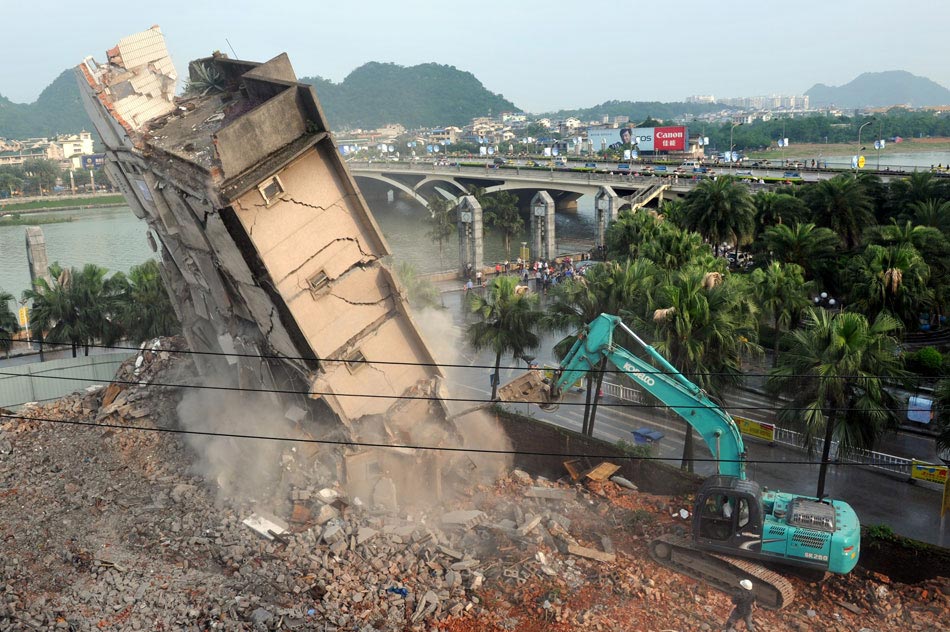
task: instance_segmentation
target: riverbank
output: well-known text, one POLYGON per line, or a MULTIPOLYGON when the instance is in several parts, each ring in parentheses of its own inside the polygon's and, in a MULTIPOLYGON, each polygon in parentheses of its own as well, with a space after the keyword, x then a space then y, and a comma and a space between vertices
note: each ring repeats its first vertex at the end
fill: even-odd
MULTIPOLYGON (((856 140, 852 143, 793 143, 786 149, 771 147, 763 151, 753 151, 747 152, 748 158, 757 159, 782 160, 783 157, 792 160, 799 160, 805 158, 826 157, 849 157, 859 151, 860 148, 856 140)), ((887 142, 883 152, 909 154, 935 152, 950 152, 950 138, 910 138, 904 139, 900 142, 887 142)), ((876 151, 873 145, 875 138, 870 138, 861 142, 865 153, 876 151)))
POLYGON ((65 210, 80 210, 90 208, 97 208, 123 206, 127 203, 121 194, 101 194, 81 196, 67 195, 51 197, 42 196, 23 198, 0 199, 0 215, 25 214, 65 210))

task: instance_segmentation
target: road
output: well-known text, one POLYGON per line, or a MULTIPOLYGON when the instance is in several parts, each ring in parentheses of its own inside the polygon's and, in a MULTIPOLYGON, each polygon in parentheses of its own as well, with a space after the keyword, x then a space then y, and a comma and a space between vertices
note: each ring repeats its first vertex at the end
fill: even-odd
MULTIPOLYGON (((901 535, 940 545, 938 529, 941 494, 937 486, 925 483, 913 484, 889 474, 852 465, 841 464, 829 467, 825 491, 832 497, 843 499, 853 506, 864 524, 884 524, 901 535)), ((595 426, 595 436, 611 443, 621 440, 632 441, 632 430, 645 426, 662 432, 665 436, 654 447, 654 456, 668 459, 671 464, 678 466, 682 451, 685 425, 678 418, 654 409, 624 406, 622 401, 607 396, 598 411, 595 426)), ((749 477, 769 488, 814 495, 818 476, 817 455, 810 456, 799 449, 747 440, 749 477)), ((490 398, 489 369, 494 360, 492 352, 476 354, 460 342, 448 345, 459 353, 455 358, 442 358, 436 348, 436 355, 440 362, 456 363, 464 366, 446 369, 448 388, 451 396, 486 401, 490 398)), ((584 394, 572 392, 567 394, 558 410, 546 412, 528 404, 511 404, 513 409, 549 423, 576 431, 581 430, 584 394)), ((887 449, 899 456, 934 459, 932 440, 904 433, 888 438, 887 449)), ((450 333, 443 325, 437 333, 444 347, 447 335, 462 340, 464 325, 460 293, 443 294, 452 322, 450 333)), ((727 399, 727 405, 768 407, 776 405, 763 396, 744 392, 727 399)), ((546 336, 536 354, 538 363, 554 363, 552 355, 553 337, 546 336)), ((705 475, 715 474, 715 464, 709 461, 696 463, 696 472, 705 475)), ((503 384, 523 373, 524 369, 509 368, 501 371, 501 380, 503 384)), ((697 441, 696 457, 711 458, 709 452, 697 441)), ((421 317, 417 319, 429 339, 429 319, 421 317)), ((503 358, 502 365, 513 365, 511 358, 503 358)), ((944 544, 950 542, 950 534, 944 533, 944 544)), ((472 404, 459 404, 459 409, 472 404)))

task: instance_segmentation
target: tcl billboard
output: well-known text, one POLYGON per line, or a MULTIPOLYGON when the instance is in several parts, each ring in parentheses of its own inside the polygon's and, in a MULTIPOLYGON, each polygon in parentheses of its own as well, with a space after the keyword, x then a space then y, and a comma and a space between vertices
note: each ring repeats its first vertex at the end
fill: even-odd
POLYGON ((594 129, 588 130, 588 139, 594 151, 612 150, 625 148, 630 149, 635 144, 637 149, 642 152, 659 151, 686 151, 688 134, 686 126, 677 127, 637 128, 622 127, 624 128, 594 129))

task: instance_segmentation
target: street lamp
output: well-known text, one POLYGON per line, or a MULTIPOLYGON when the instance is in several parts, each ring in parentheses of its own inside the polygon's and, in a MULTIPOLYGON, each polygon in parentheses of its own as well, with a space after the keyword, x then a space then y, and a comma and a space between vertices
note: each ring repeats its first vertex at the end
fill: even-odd
POLYGON ((733 150, 734 146, 733 141, 733 133, 735 128, 744 124, 742 122, 738 122, 733 124, 730 130, 730 145, 729 152, 730 168, 730 172, 732 172, 733 165, 734 159, 733 150))
POLYGON ((813 301, 816 307, 819 307, 835 311, 841 310, 842 306, 839 300, 830 295, 827 292, 823 291, 817 296, 813 297, 813 301))
MULTIPOLYGON (((858 136, 858 151, 861 152, 861 133, 864 127, 871 124, 876 119, 873 117, 859 127, 858 136)), ((855 165, 855 172, 857 169, 857 165, 855 165)))

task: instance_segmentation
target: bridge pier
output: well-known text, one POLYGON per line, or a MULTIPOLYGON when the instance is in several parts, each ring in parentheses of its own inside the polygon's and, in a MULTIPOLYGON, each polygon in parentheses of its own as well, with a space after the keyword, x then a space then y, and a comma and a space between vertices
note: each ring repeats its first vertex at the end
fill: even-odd
POLYGON ((620 205, 620 198, 612 188, 608 186, 601 186, 595 196, 595 207, 596 245, 599 249, 606 246, 605 241, 606 228, 609 224, 617 219, 620 205))
POLYGON ((482 208, 475 197, 470 195, 461 197, 457 207, 458 223, 457 227, 459 238, 459 270, 463 278, 475 280, 473 276, 476 271, 482 270, 484 264, 483 257, 483 231, 482 208))
POLYGON ((541 259, 547 261, 554 259, 556 255, 555 216, 555 202, 547 191, 539 191, 532 199, 530 206, 531 212, 531 224, 532 246, 535 253, 535 259, 541 259))

